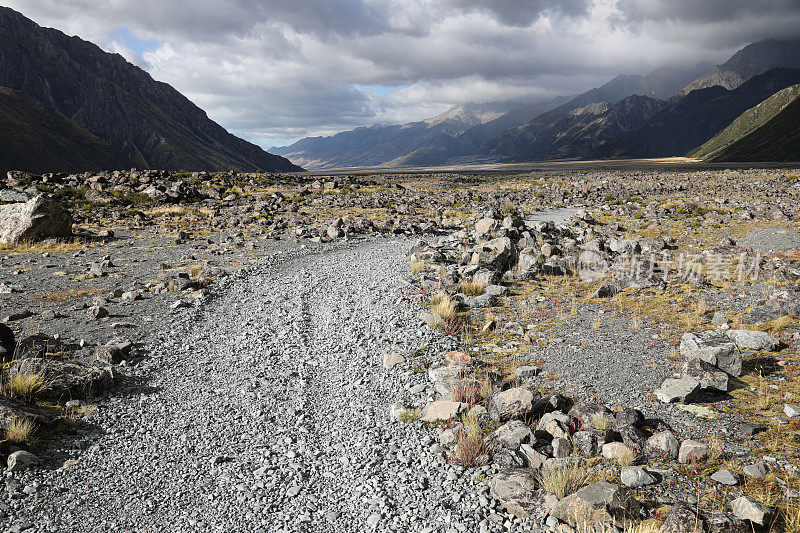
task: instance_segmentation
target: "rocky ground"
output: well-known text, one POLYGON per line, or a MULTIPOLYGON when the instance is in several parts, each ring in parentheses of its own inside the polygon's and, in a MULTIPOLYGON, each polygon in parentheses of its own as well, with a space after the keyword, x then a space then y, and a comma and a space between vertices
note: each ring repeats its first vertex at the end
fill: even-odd
MULTIPOLYGON (((515 174, 427 174, 324 177, 144 172, 75 176, 10 174, 0 200, 9 204, 48 194, 72 217, 72 237, 52 241, 0 244, 0 317, 16 343, 4 342, 2 413, 6 430, 7 490, 0 507, 9 530, 76 531, 114 530, 415 531, 585 530, 593 524, 638 531, 749 530, 798 531, 798 324, 800 268, 796 170, 588 170, 515 174)), ((0 236, 14 233, 0 221, 0 236)))

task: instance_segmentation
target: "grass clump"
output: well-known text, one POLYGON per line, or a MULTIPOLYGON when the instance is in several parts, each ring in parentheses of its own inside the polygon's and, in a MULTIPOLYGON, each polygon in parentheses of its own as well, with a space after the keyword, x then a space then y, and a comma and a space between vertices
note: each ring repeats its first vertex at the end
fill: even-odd
POLYGON ((599 429, 613 429, 613 420, 609 417, 603 413, 594 413, 591 417, 591 424, 592 428, 599 429))
POLYGON ((460 290, 461 293, 468 296, 479 296, 483 294, 485 289, 484 284, 479 282, 473 282, 465 281, 461 283, 460 290))
POLYGON ((5 439, 12 443, 21 444, 30 443, 35 428, 32 422, 26 419, 15 418, 5 427, 4 434, 5 439))
POLYGON ((30 374, 16 374, 6 381, 3 387, 3 394, 9 398, 18 399, 25 401, 34 401, 44 388, 45 382, 43 375, 32 373, 30 374))
POLYGON ((457 435, 456 439, 457 441, 453 458, 453 462, 462 466, 469 467, 482 466, 485 462, 488 455, 488 450, 483 440, 482 430, 478 418, 470 413, 462 416, 461 421, 462 426, 457 435))
POLYGON ((416 274, 422 272, 425 268, 425 264, 422 260, 416 259, 411 262, 410 269, 412 273, 416 274))
POLYGON ((398 416, 398 421, 406 423, 413 423, 421 417, 422 410, 419 408, 410 408, 402 411, 398 416))
POLYGON ((515 213, 516 213, 517 209, 514 203, 509 202, 502 205, 502 213, 505 215, 511 215, 515 213))
POLYGON ((588 468, 578 462, 574 462, 566 466, 554 467, 544 467, 535 475, 540 486, 545 490, 555 495, 560 499, 578 491, 585 485, 589 476, 588 468))
POLYGON ((431 301, 431 312, 441 317, 442 319, 447 320, 454 318, 456 311, 456 305, 450 296, 443 292, 439 292, 431 301))

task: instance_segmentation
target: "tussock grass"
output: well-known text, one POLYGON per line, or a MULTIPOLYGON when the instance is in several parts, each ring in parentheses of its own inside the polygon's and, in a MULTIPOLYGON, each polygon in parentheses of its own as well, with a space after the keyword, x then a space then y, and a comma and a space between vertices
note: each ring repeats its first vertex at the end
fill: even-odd
POLYGON ((479 296, 483 294, 485 289, 484 284, 479 282, 475 282, 463 281, 460 286, 460 292, 465 295, 470 296, 479 296))
POLYGON ((502 213, 505 215, 510 215, 516 213, 517 209, 516 205, 514 203, 508 202, 502 205, 502 213))
POLYGON ((626 446, 616 455, 615 459, 621 467, 625 467, 634 465, 638 461, 639 457, 638 453, 635 450, 628 446, 626 446))
POLYGON ((35 430, 35 426, 31 421, 26 419, 15 418, 5 427, 4 434, 5 439, 13 443, 20 444, 28 443, 32 440, 32 436, 35 430))
POLYGON ((606 415, 602 413, 596 413, 591 416, 591 424, 592 428, 599 429, 613 429, 613 420, 606 415))
POLYGON ((561 499, 577 491, 585 485, 589 476, 589 472, 587 467, 577 462, 568 465, 552 468, 544 467, 536 473, 536 477, 539 484, 543 489, 555 495, 561 499))
POLYGON ((481 466, 485 461, 488 450, 483 440, 482 430, 477 417, 468 413, 461 417, 462 428, 458 431, 456 448, 453 457, 453 462, 462 466, 468 467, 481 466))
POLYGON ((404 410, 398 417, 398 421, 406 423, 411 423, 419 419, 421 416, 422 409, 418 408, 410 408, 404 410))
POLYGON ((422 260, 416 259, 412 261, 411 262, 410 269, 412 273, 416 274, 421 272, 426 269, 425 268, 425 264, 422 260))
POLYGON ((463 379, 451 390, 450 396, 452 401, 465 403, 473 405, 479 402, 482 397, 480 393, 481 389, 481 385, 479 382, 472 379, 463 379))
POLYGON ((45 382, 43 375, 32 373, 34 374, 15 374, 4 383, 2 392, 6 396, 10 398, 26 401, 34 401, 44 388, 45 382))
POLYGON ((456 304, 450 297, 450 296, 443 292, 439 292, 431 301, 431 312, 438 315, 445 320, 451 319, 455 316, 456 310, 456 304))

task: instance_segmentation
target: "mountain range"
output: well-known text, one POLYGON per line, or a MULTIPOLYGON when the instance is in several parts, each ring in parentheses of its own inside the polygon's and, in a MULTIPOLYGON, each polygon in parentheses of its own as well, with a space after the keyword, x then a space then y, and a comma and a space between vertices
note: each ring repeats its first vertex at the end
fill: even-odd
MULTIPOLYGON (((22 170, 91 170, 101 168, 153 168, 183 170, 240 170, 297 171, 302 169, 284 158, 270 154, 256 145, 234 136, 208 117, 206 113, 168 84, 156 81, 144 71, 128 62, 120 55, 107 53, 91 43, 36 24, 10 8, 0 7, 0 86, 22 93, 40 105, 36 106, 19 94, 4 92, 3 100, 7 106, 16 100, 24 109, 27 136, 42 138, 59 137, 63 151, 58 155, 30 147, 27 154, 13 155, 5 142, 0 149, 0 171, 11 162, 22 170), (83 146, 83 150, 69 150, 70 146, 83 146), (110 149, 99 149, 106 144, 110 149)), ((11 132, 18 119, 4 107, 0 112, 0 129, 11 132)))
MULTIPOLYGON (((488 121, 490 114, 475 113, 471 120, 459 122, 459 128, 439 129, 424 121, 400 125, 380 125, 343 132, 331 137, 306 138, 286 147, 276 147, 271 150, 309 168, 317 169, 372 166, 425 166, 593 158, 630 158, 683 156, 712 138, 741 114, 781 90, 800 81, 800 40, 766 40, 746 46, 721 65, 698 63, 691 66, 663 67, 645 75, 619 75, 605 84, 573 97, 559 97, 552 100, 511 106, 506 112, 488 121)), ((459 115, 467 110, 480 110, 485 104, 472 103, 453 108, 445 114, 459 115)))

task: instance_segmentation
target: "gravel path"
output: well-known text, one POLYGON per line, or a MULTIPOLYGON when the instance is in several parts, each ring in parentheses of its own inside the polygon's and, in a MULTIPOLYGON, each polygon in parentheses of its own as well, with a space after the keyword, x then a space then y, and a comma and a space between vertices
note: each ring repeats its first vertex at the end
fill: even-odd
POLYGON ((501 526, 484 518, 488 501, 478 495, 472 473, 441 462, 428 449, 433 442, 429 431, 418 424, 390 423, 387 406, 406 396, 410 378, 424 383, 424 376, 402 367, 387 371, 382 367, 382 354, 395 348, 405 352, 434 343, 436 335, 417 326, 414 309, 393 304, 403 287, 396 277, 406 266, 404 255, 411 241, 381 241, 352 245, 313 255, 306 252, 283 253, 229 280, 223 294, 155 340, 152 354, 139 366, 147 381, 103 403, 92 420, 97 427, 60 440, 43 456, 47 469, 10 476, 5 481, 34 494, 22 499, 10 499, 5 511, 12 530, 69 531, 487 531, 501 526), (61 467, 70 456, 78 461, 61 467))
POLYGON ((793 250, 800 249, 800 231, 790 228, 778 228, 770 227, 768 228, 759 228, 755 229, 739 240, 739 244, 761 253, 773 253, 788 250, 793 250))

